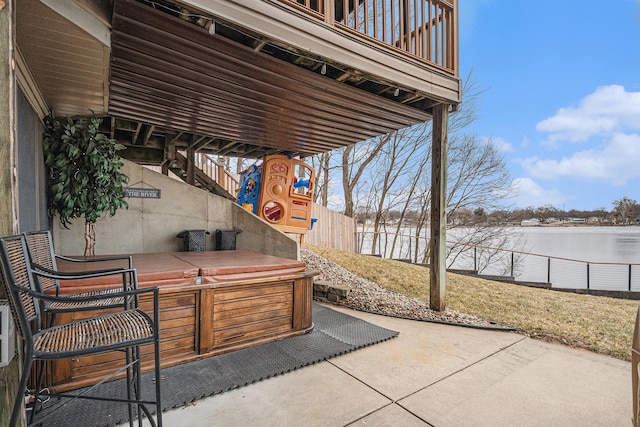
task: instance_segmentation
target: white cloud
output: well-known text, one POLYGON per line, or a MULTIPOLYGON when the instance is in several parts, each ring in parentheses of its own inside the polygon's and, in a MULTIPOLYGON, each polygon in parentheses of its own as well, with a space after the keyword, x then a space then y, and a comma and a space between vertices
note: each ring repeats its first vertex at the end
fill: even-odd
POLYGON ((601 86, 591 94, 582 99, 578 107, 561 108, 556 115, 538 123, 536 130, 549 133, 548 142, 554 143, 565 142, 582 142, 589 141, 589 145, 580 151, 565 153, 563 157, 554 159, 537 156, 524 159, 518 161, 530 177, 537 180, 551 180, 561 178, 575 178, 619 186, 640 177, 640 132, 640 92, 627 92, 621 85, 601 86))
POLYGON ((557 190, 554 189, 548 190, 542 187, 532 179, 523 177, 515 179, 512 183, 512 187, 516 190, 517 195, 514 199, 515 206, 522 209, 533 205, 534 207, 548 205, 558 206, 566 202, 566 197, 557 190))
POLYGON ((615 133, 604 148, 597 149, 595 148, 577 152, 560 160, 544 159, 533 157, 519 161, 528 174, 535 178, 542 179, 553 179, 570 176, 590 180, 598 180, 615 185, 623 185, 629 180, 640 176, 640 134, 631 134, 615 133))
POLYGON ((577 108, 571 107, 559 109, 555 116, 546 119, 538 123, 536 127, 538 131, 549 133, 549 142, 555 143, 564 141, 575 142, 583 142, 596 135, 607 136, 616 132, 635 131, 640 129, 640 92, 627 92, 623 86, 617 85, 601 86, 593 93, 587 96, 582 100, 577 108))
POLYGON ((485 144, 490 142, 494 144, 494 145, 499 151, 504 152, 510 152, 514 151, 512 146, 509 142, 502 138, 498 137, 494 138, 489 138, 483 140, 485 144))

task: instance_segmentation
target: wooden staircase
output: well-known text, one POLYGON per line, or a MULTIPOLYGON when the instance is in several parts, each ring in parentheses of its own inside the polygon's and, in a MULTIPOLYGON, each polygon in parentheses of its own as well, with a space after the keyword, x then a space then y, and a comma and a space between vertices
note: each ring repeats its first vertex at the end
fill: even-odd
POLYGON ((239 187, 239 183, 237 179, 230 174, 220 163, 210 156, 205 154, 196 154, 194 157, 193 169, 191 173, 187 157, 179 152, 175 152, 175 157, 168 166, 168 169, 185 182, 236 202, 236 191, 239 187))

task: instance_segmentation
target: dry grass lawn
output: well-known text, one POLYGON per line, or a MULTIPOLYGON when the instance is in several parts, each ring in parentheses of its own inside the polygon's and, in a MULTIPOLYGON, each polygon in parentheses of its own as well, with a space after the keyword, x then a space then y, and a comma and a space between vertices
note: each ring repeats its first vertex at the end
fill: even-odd
MULTIPOLYGON (((590 350, 624 360, 631 360, 630 350, 636 313, 640 302, 636 301, 574 294, 527 287, 475 278, 447 272, 446 304, 448 308, 494 321, 509 324, 530 336, 590 350)), ((429 301, 429 272, 427 268, 400 262, 333 250, 328 248, 307 245, 305 248, 338 264, 351 271, 380 285, 410 296, 429 301)))

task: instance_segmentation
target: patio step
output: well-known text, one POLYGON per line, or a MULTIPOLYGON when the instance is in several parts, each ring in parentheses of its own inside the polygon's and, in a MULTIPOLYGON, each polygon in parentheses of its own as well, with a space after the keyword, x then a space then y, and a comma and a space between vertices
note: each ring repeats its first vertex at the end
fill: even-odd
POLYGON ((314 282, 313 287, 313 299, 317 301, 337 303, 345 299, 348 295, 350 288, 347 286, 335 284, 333 282, 325 280, 319 280, 314 282))

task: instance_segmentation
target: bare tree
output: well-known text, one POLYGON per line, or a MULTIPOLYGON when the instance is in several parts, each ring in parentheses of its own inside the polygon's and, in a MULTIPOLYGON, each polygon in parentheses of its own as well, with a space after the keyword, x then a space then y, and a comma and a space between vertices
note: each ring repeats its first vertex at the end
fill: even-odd
MULTIPOLYGON (((418 254, 420 247, 420 242, 419 235, 426 222, 426 217, 427 211, 419 208, 430 204, 430 192, 423 192, 418 185, 431 160, 430 154, 432 150, 427 150, 428 155, 421 156, 421 158, 405 192, 410 197, 405 197, 401 209, 400 214, 391 248, 392 253, 394 251, 398 242, 398 237, 408 218, 409 221, 409 229, 408 258, 414 262, 418 262, 418 254), (423 211, 422 215, 414 213, 423 211)), ((403 242, 404 238, 399 240, 403 242)))
POLYGON ((473 209, 493 210, 502 206, 511 193, 511 180, 506 168, 504 159, 496 144, 489 140, 484 142, 474 134, 452 138, 449 147, 449 155, 447 211, 457 210, 462 208, 473 209))
POLYGON ((237 176, 239 176, 252 164, 258 161, 253 159, 248 159, 237 157, 222 156, 218 156, 217 161, 218 159, 219 164, 223 165, 225 170, 229 172, 233 173, 237 176))
POLYGON ((384 175, 384 179, 380 187, 383 192, 390 196, 386 204, 388 209, 397 209, 396 222, 390 249, 391 253, 395 253, 396 246, 400 245, 400 257, 415 260, 411 250, 411 235, 407 244, 408 256, 403 253, 404 240, 403 231, 408 223, 410 234, 416 219, 414 213, 418 210, 421 199, 418 186, 421 180, 425 175, 431 160, 430 140, 432 127, 421 124, 405 131, 405 136, 396 143, 392 152, 393 156, 387 162, 388 167, 384 175))
POLYGON ((367 167, 375 158, 389 138, 388 134, 382 136, 356 145, 352 145, 342 148, 341 164, 342 174, 342 181, 345 207, 344 211, 344 215, 354 217, 354 191, 367 167))
POLYGON ((452 235, 447 248, 447 260, 448 268, 454 265, 464 265, 480 273, 488 269, 494 274, 512 276, 517 275, 522 259, 521 252, 525 243, 525 237, 512 228, 486 226, 482 227, 470 227, 463 229, 451 230, 452 235))
MULTIPOLYGON (((448 263, 451 267, 461 255, 470 252, 477 254, 476 246, 485 246, 481 263, 476 256, 475 268, 481 271, 491 263, 495 264, 504 253, 504 249, 520 249, 523 240, 517 238, 513 231, 501 226, 493 226, 484 222, 487 217, 483 213, 501 208, 510 195, 511 189, 510 180, 502 154, 494 142, 482 140, 475 135, 463 135, 453 138, 450 147, 447 205, 447 212, 466 210, 473 211, 476 222, 473 227, 463 227, 460 232, 450 232, 456 237, 448 240, 448 263)), ((456 224, 449 224, 448 229, 453 230, 460 227, 456 224)))
POLYGON ((613 212, 617 221, 624 225, 634 224, 636 222, 636 218, 640 215, 640 204, 635 200, 633 200, 627 197, 623 197, 622 199, 616 200, 612 203, 614 207, 613 212))
POLYGON ((315 155, 309 158, 309 161, 316 172, 316 181, 315 186, 316 190, 314 196, 314 203, 318 203, 325 207, 328 205, 329 194, 329 190, 331 183, 331 171, 338 166, 332 166, 331 158, 334 151, 326 152, 315 155))
MULTIPOLYGON (((374 221, 374 232, 373 243, 375 244, 382 227, 387 227, 387 219, 388 213, 404 200, 411 197, 406 190, 406 183, 415 172, 415 165, 420 163, 418 159, 424 156, 415 155, 420 149, 421 135, 416 135, 412 128, 408 128, 390 133, 376 158, 372 164, 371 183, 369 191, 376 203, 374 221)), ((400 225, 404 219, 401 215, 397 220, 400 225)), ((385 239, 385 252, 386 250, 387 239, 385 239)))
MULTIPOLYGON (((475 135, 463 135, 453 135, 449 143, 449 154, 447 194, 447 217, 454 218, 460 215, 471 216, 475 221, 472 228, 464 229, 467 235, 451 240, 448 246, 450 255, 449 267, 464 252, 472 249, 472 245, 487 244, 490 240, 495 244, 501 234, 507 233, 504 228, 488 227, 486 213, 501 207, 508 198, 511 189, 510 180, 503 157, 496 144, 491 141, 482 140, 475 135), (485 228, 482 232, 477 228, 485 228)), ((429 257, 426 233, 428 226, 430 203, 430 175, 422 172, 427 169, 428 163, 422 163, 414 186, 412 182, 410 197, 415 200, 408 200, 406 204, 416 206, 414 238, 412 257, 416 262, 427 262, 429 257), (424 231, 425 237, 419 237, 424 231)), ((469 225, 469 220, 460 222, 450 221, 447 228, 451 229, 469 225)), ((514 239, 505 239, 504 242, 514 242, 514 239)))
POLYGON ((372 204, 374 202, 370 199, 364 198, 359 201, 355 210, 355 214, 356 222, 361 225, 361 232, 359 235, 358 247, 361 249, 366 246, 371 248, 371 254, 376 254, 376 248, 368 238, 372 233, 371 224, 370 219, 374 216, 372 204), (369 242, 366 245, 365 242, 369 242))
MULTIPOLYGON (((391 226, 395 229, 389 243, 391 252, 395 255, 398 248, 403 258, 406 250, 413 261, 427 262, 429 256, 427 243, 430 212, 431 186, 429 169, 431 148, 432 123, 426 122, 345 149, 341 154, 342 182, 345 200, 345 213, 353 217, 354 206, 358 206, 358 212, 374 214, 372 219, 373 237, 369 240, 372 252, 387 253, 387 239, 382 243, 379 236, 391 226), (403 235, 408 223, 411 235, 408 245, 403 235), (394 217, 391 225, 391 212, 394 217)), ((449 120, 447 214, 453 218, 457 212, 475 220, 474 225, 467 230, 460 227, 460 232, 447 248, 451 256, 450 265, 476 245, 503 248, 517 241, 505 228, 490 226, 488 212, 504 208, 512 187, 502 154, 497 144, 491 140, 485 140, 473 134, 463 134, 464 129, 477 118, 477 101, 483 92, 470 73, 463 88, 465 102, 461 106, 457 113, 451 115, 449 120)), ((499 260, 499 251, 490 252, 485 249, 475 263, 482 268, 491 264, 495 268, 499 260)), ((448 228, 454 229, 457 224, 451 223, 448 228)))

